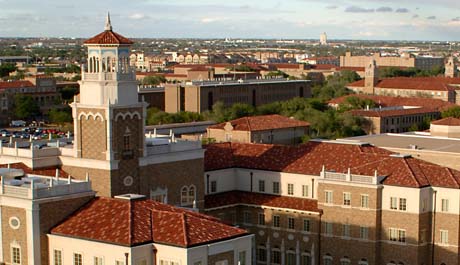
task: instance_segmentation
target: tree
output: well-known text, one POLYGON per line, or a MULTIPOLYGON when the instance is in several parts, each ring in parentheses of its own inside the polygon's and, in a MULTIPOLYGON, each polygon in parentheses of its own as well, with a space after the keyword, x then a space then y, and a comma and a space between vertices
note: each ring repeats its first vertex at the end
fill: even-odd
POLYGON ((50 122, 60 124, 68 123, 72 122, 72 117, 70 109, 64 110, 58 110, 54 108, 49 111, 48 115, 50 122))
POLYGON ((363 109, 367 107, 372 108, 376 107, 376 103, 373 100, 369 99, 362 98, 355 96, 350 96, 346 98, 345 98, 344 102, 340 104, 339 105, 339 109, 342 113, 343 112, 356 109, 363 109))
POLYGON ((147 76, 142 80, 142 84, 145 85, 152 85, 156 86, 166 82, 166 78, 164 76, 160 75, 150 75, 152 76, 147 76))
POLYGON ((460 118, 460 106, 456 106, 449 108, 442 112, 442 117, 445 118, 449 117, 460 118))
POLYGON ((39 115, 40 110, 38 105, 37 103, 31 96, 18 94, 15 98, 14 105, 14 113, 17 118, 24 119, 31 118, 31 117, 39 115))
POLYGON ((10 73, 16 71, 17 69, 17 68, 14 64, 8 63, 4 63, 6 64, 0 64, 0 77, 5 77, 9 76, 10 73))

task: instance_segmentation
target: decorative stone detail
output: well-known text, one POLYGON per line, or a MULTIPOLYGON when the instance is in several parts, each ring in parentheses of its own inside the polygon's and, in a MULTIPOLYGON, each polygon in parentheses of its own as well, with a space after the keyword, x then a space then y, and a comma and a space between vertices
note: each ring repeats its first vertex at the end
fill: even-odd
POLYGON ((15 229, 19 229, 20 225, 20 221, 18 217, 17 217, 14 216, 9 218, 9 224, 11 228, 17 230, 15 229))
POLYGON ((128 187, 133 185, 134 180, 133 177, 129 176, 126 176, 123 180, 123 184, 128 187))

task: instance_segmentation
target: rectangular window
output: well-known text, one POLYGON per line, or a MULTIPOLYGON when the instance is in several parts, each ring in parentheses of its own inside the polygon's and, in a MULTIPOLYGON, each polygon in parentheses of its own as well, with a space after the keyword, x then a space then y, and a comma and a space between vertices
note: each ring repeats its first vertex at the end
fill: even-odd
POLYGON ((350 225, 348 224, 343 224, 342 227, 342 236, 345 237, 350 237, 350 225))
POLYGON ((308 197, 309 195, 309 186, 307 185, 302 185, 302 196, 304 197, 308 197))
POLYGON ((247 211, 246 210, 243 214, 243 222, 247 224, 251 224, 252 223, 251 220, 251 213, 247 211))
POLYGON ((343 205, 346 206, 350 206, 351 204, 351 193, 347 192, 344 192, 343 195, 343 205))
POLYGON ((407 205, 407 200, 404 198, 400 198, 399 201, 399 210, 404 211, 406 211, 407 207, 406 209, 407 205))
POLYGON ((443 244, 448 244, 448 231, 446 230, 440 230, 440 243, 443 244))
POLYGON ((397 229, 391 228, 389 230, 389 237, 390 241, 398 241, 398 236, 397 229))
POLYGON ((402 229, 399 229, 398 232, 398 241, 401 242, 406 242, 406 231, 402 229))
POLYGON ((293 252, 290 252, 286 253, 286 265, 296 265, 296 254, 293 252))
POLYGON ((266 255, 267 253, 265 248, 258 248, 257 251, 257 260, 260 262, 265 263, 267 260, 267 255, 266 255))
POLYGON ((217 181, 211 181, 211 193, 213 193, 217 192, 217 181))
POLYGON ((301 265, 311 265, 311 257, 308 255, 303 254, 302 256, 302 260, 301 265))
POLYGON ((281 254, 279 250, 272 250, 271 261, 272 264, 281 264, 281 254))
POLYGON ((246 265, 246 253, 245 251, 241 251, 240 253, 239 251, 238 261, 238 265, 246 265))
POLYGON ((295 219, 291 217, 288 217, 288 228, 291 229, 295 229, 295 219))
POLYGON ((289 182, 288 187, 288 195, 294 195, 294 184, 290 184, 289 182))
POLYGON ((405 243, 406 241, 406 231, 403 229, 390 228, 390 241, 400 242, 405 243))
POLYGON ((280 227, 280 216, 273 216, 273 226, 276 227, 280 227))
POLYGON ((124 150, 128 150, 132 149, 130 147, 130 135, 124 135, 123 140, 123 141, 124 150))
POLYGON ((56 250, 56 248, 53 252, 53 255, 54 265, 62 265, 62 251, 60 250, 56 250))
POLYGON ((94 257, 94 265, 103 265, 103 258, 101 257, 94 257))
POLYGON ((330 204, 334 203, 333 202, 333 195, 332 191, 325 191, 325 203, 330 204))
POLYGON ((361 226, 360 229, 360 238, 363 239, 368 239, 369 235, 369 228, 364 226, 361 226))
POLYGON ((310 232, 310 220, 308 219, 304 219, 303 222, 303 231, 308 232, 310 232))
POLYGON ((259 180, 258 183, 259 192, 265 192, 265 181, 263 180, 259 180))
POLYGON ((441 211, 444 212, 448 212, 449 210, 449 200, 447 199, 442 199, 442 204, 441 211))
POLYGON ((11 247, 11 252, 12 258, 11 256, 12 264, 21 264, 21 257, 20 248, 18 247, 11 247))
POLYGON ((265 225, 265 214, 261 213, 259 213, 258 216, 258 224, 261 225, 265 225))
POLYGON ((333 224, 329 222, 325 222, 325 234, 328 235, 332 235, 333 231, 333 224))
POLYGON ((83 263, 82 254, 78 253, 74 253, 73 256, 73 265, 83 265, 83 263))
POLYGON ((365 194, 361 194, 361 198, 360 203, 361 208, 367 208, 365 209, 369 208, 369 195, 365 194))
POLYGON ((280 183, 278 182, 273 182, 273 193, 275 194, 279 194, 280 192, 280 183))
POLYGON ((395 210, 397 210, 397 198, 395 197, 391 197, 390 200, 390 209, 395 210))

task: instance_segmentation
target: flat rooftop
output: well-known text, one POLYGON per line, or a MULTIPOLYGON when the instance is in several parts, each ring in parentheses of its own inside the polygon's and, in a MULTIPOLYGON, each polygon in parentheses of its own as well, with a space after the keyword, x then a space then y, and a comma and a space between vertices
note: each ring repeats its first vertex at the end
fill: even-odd
POLYGON ((429 133, 417 132, 408 132, 410 133, 396 134, 391 134, 393 133, 374 135, 369 135, 347 138, 345 139, 352 140, 358 140, 363 142, 367 142, 371 144, 379 147, 388 148, 396 148, 412 150, 424 150, 455 153, 460 154, 460 139, 452 138, 430 136, 429 133))
POLYGON ((186 85, 205 86, 229 86, 240 85, 261 84, 269 84, 290 83, 303 83, 310 82, 310 80, 291 80, 284 78, 275 78, 271 79, 252 79, 238 80, 206 81, 198 81, 186 82, 186 85))

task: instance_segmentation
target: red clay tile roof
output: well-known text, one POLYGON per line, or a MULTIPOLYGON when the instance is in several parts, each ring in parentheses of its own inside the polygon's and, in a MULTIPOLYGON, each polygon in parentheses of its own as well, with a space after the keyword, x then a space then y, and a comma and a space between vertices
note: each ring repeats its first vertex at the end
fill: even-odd
POLYGON ((85 41, 84 40, 84 44, 111 44, 126 45, 130 45, 134 43, 134 42, 127 38, 111 30, 105 30, 105 31, 85 41))
POLYGON ((150 200, 143 199, 137 200, 128 200, 112 198, 97 197, 50 231, 52 234, 72 237, 129 246, 133 246, 152 242, 184 247, 189 247, 242 236, 248 234, 245 230, 227 225, 215 218, 150 200))
POLYGON ((431 122, 431 124, 437 125, 454 126, 460 126, 460 119, 451 117, 448 117, 446 118, 434 121, 431 122))
MULTIPOLYGON (((306 127, 310 125, 308 122, 301 121, 285 117, 280 115, 275 114, 271 115, 249 116, 229 121, 233 127, 233 130, 240 131, 260 131, 277 129, 299 127, 306 127)), ((223 129, 227 123, 223 122, 209 127, 207 128, 214 129, 223 129)))
POLYGON ((230 168, 243 168, 319 176, 324 164, 325 170, 346 173, 350 167, 352 174, 373 176, 376 169, 379 176, 386 176, 383 183, 389 185, 412 187, 421 187, 429 185, 451 188, 460 188, 460 172, 410 157, 396 157, 390 156, 391 152, 371 145, 360 145, 323 142, 311 142, 298 146, 290 146, 255 144, 231 143, 224 143, 208 145, 205 152, 205 170, 209 171, 230 168))
MULTIPOLYGON (((460 78, 434 77, 396 77, 392 78, 385 78, 380 80, 376 86, 376 87, 381 88, 408 89, 419 90, 428 90, 447 91, 455 89, 452 85, 460 85, 460 78)), ((364 80, 361 80, 354 82, 347 85, 349 87, 364 87, 364 80)))
POLYGON ((438 110, 444 110, 450 107, 457 106, 456 104, 438 99, 426 98, 404 97, 399 97, 385 96, 375 95, 355 94, 344 96, 330 100, 328 103, 332 105, 337 105, 345 102, 346 98, 351 97, 357 97, 363 99, 369 99, 373 101, 378 106, 384 107, 405 106, 415 106, 431 108, 438 110))
POLYGON ((352 114, 353 115, 357 116, 370 117, 384 117, 401 116, 405 115, 424 114, 437 114, 440 112, 436 110, 431 108, 410 108, 408 109, 396 109, 384 110, 386 109, 378 110, 373 109, 371 110, 353 110, 348 112, 352 114))
POLYGON ((34 84, 29 81, 6 81, 4 82, 0 82, 0 90, 4 89, 15 88, 34 88, 35 86, 34 84))
MULTIPOLYGON (((22 163, 12 163, 11 165, 10 163, 10 168, 18 169, 22 169, 26 174, 30 174, 46 176, 55 176, 57 167, 49 167, 37 169, 32 169, 26 165, 22 163)), ((59 169, 60 178, 61 177, 65 178, 68 177, 68 173, 66 172, 61 169, 59 169)), ((9 164, 0 164, 0 168, 7 168, 9 164)))
POLYGON ((241 191, 231 191, 228 192, 213 194, 205 196, 205 208, 207 209, 219 207, 230 206, 242 204, 247 205, 254 205, 271 207, 280 208, 287 208, 295 210, 318 212, 320 211, 317 206, 317 200, 283 196, 278 196, 274 195, 251 192, 241 191))

